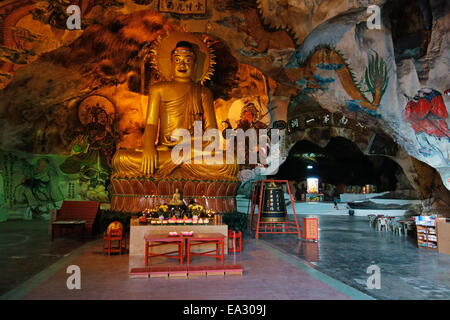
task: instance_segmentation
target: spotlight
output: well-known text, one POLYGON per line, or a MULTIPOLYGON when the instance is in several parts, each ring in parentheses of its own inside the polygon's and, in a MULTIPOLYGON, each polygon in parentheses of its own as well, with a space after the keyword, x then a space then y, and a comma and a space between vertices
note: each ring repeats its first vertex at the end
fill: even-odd
POLYGON ((308 165, 307 168, 309 170, 313 169, 313 166, 312 165, 308 165))

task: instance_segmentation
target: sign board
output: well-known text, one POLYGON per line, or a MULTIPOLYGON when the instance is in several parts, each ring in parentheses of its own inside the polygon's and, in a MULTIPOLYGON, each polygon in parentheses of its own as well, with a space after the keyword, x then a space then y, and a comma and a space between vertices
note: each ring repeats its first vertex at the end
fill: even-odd
POLYGON ((288 121, 288 133, 290 134, 296 131, 300 130, 304 130, 309 128, 322 127, 338 127, 350 129, 363 133, 368 131, 367 127, 358 121, 354 119, 346 117, 343 113, 339 112, 333 113, 319 111, 321 112, 312 112, 304 113, 297 117, 293 118, 288 121))
POLYGON ((200 14, 204 15, 206 12, 207 0, 159 0, 159 11, 164 12, 182 14, 200 14))

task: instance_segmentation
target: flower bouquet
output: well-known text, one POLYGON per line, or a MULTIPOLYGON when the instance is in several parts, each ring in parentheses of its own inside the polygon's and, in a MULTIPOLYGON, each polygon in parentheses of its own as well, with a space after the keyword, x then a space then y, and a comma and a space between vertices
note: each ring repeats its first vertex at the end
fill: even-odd
POLYGON ((196 216, 200 217, 204 210, 204 207, 202 205, 198 204, 192 204, 188 206, 194 218, 196 216))
POLYGON ((165 204, 155 207, 160 220, 164 220, 164 219, 167 215, 169 211, 169 206, 165 204))

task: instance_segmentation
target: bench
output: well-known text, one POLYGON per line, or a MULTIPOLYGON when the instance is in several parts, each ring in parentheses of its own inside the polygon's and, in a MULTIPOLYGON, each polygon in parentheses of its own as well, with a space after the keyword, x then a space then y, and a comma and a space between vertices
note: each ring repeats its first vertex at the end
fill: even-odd
POLYGON ((98 212, 100 207, 100 202, 94 201, 64 201, 61 208, 57 212, 55 221, 52 222, 52 226, 51 239, 54 240, 55 231, 58 227, 60 233, 62 229, 71 228, 82 228, 82 235, 84 236, 86 232, 90 235, 92 234, 92 229, 98 212))

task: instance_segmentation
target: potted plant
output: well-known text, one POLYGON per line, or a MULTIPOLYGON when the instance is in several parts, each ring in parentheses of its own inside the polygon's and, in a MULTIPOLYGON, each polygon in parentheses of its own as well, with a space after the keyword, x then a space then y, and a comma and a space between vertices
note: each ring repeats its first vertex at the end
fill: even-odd
POLYGON ((248 215, 243 213, 237 212, 233 212, 235 213, 223 214, 223 222, 228 225, 228 238, 229 242, 228 249, 229 252, 242 252, 242 241, 243 235, 248 225, 248 215))
POLYGON ((248 224, 248 215, 244 213, 236 212, 231 213, 223 214, 223 222, 228 225, 228 229, 235 232, 240 232, 244 233, 247 228, 248 224))

